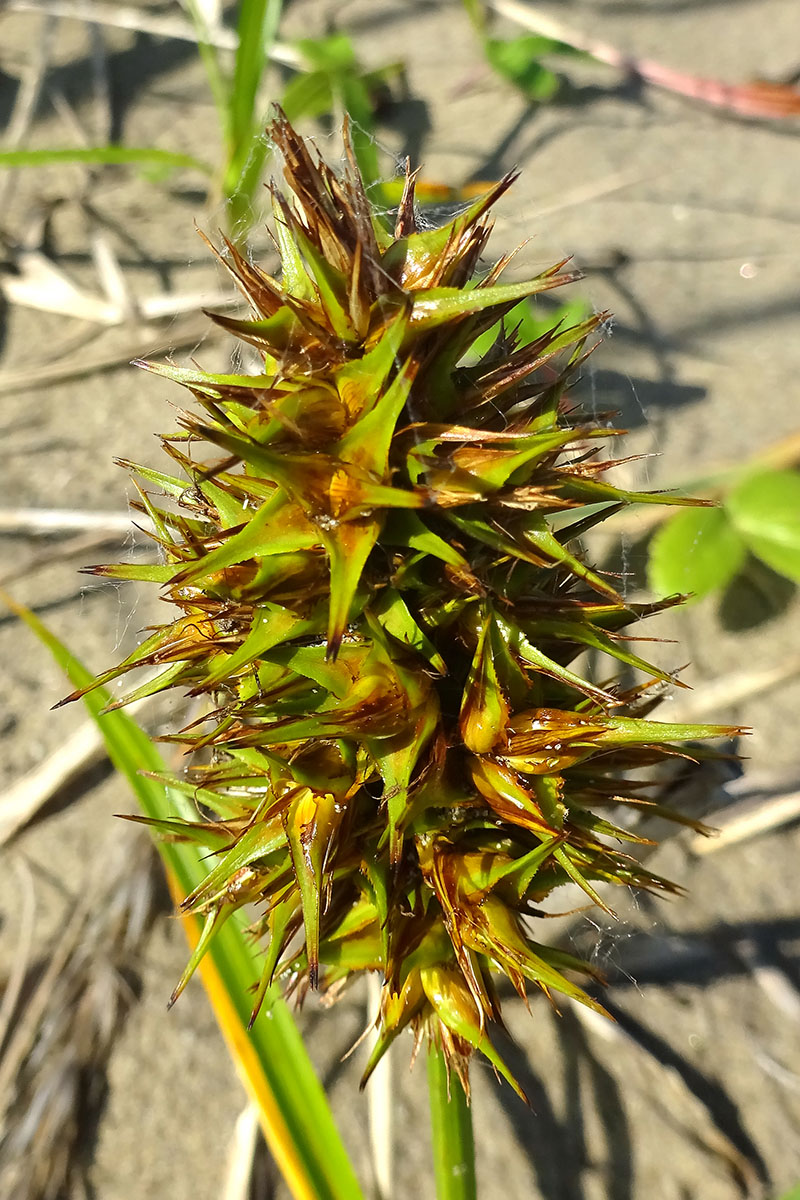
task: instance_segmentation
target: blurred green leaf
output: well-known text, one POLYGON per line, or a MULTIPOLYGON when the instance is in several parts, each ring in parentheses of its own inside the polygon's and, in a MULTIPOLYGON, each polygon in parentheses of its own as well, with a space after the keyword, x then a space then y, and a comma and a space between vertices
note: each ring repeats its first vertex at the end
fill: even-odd
MULTIPOLYGON (((252 1001, 252 987, 261 973, 242 913, 235 913, 212 939, 203 979, 230 1051, 257 1105, 271 1150, 296 1200, 361 1200, 362 1195, 349 1159, 338 1134, 323 1091, 288 1008, 275 987, 268 990, 265 1010, 249 1032, 248 1025, 252 1001)), ((113 697, 99 687, 82 698, 105 740, 111 762, 130 784, 145 815, 160 821, 178 816, 196 822, 197 815, 192 798, 140 774, 142 770, 162 775, 168 772, 165 762, 147 734, 124 711, 101 712, 113 697)), ((192 844, 158 841, 158 849, 183 898, 208 876, 207 851, 192 844)), ((0 591, 0 595, 49 650, 77 690, 92 684, 93 676, 31 612, 0 591)), ((200 934, 197 918, 185 918, 193 943, 200 934)))
POLYGON ((746 479, 729 494, 724 506, 733 526, 749 549, 772 569, 800 583, 800 472, 788 470, 762 472, 746 479))
POLYGON ((347 35, 336 33, 323 38, 300 39, 294 43, 311 68, 331 73, 353 70, 357 67, 355 52, 351 40, 347 35))
POLYGON ((545 52, 539 48, 539 44, 548 40, 534 35, 524 35, 515 39, 501 40, 487 38, 485 42, 485 53, 492 68, 522 91, 528 99, 540 103, 546 102, 553 98, 561 86, 558 75, 538 61, 538 55, 545 52))
POLYGON ((305 116, 316 118, 330 112, 333 105, 333 99, 329 74, 323 70, 313 70, 306 73, 299 73, 289 80, 284 90, 281 100, 281 105, 289 121, 293 123, 305 116))
POLYGON ((590 315, 590 307, 584 299, 577 297, 557 307, 555 311, 541 306, 530 300, 525 301, 506 318, 506 328, 513 329, 519 325, 518 340, 523 345, 534 341, 550 330, 558 323, 565 330, 580 324, 590 315))
POLYGON ((732 526, 724 508, 687 508, 664 523, 649 543, 648 582, 653 591, 660 595, 691 592, 697 599, 726 585, 742 566, 746 553, 744 543, 732 526))
POLYGON ((128 147, 107 145, 94 147, 52 148, 36 150, 12 150, 0 151, 0 167, 13 168, 46 166, 61 163, 114 164, 140 164, 144 166, 159 166, 172 169, 184 167, 198 170, 210 176, 214 170, 206 163, 189 155, 150 147, 128 147))

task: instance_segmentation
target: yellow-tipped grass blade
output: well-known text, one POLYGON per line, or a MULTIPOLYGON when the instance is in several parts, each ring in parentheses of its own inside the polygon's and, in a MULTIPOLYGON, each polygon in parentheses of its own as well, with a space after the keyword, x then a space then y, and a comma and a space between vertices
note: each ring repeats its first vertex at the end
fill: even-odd
MULTIPOLYGON (((269 1148, 295 1200, 363 1200, 363 1195, 320 1084, 288 1008, 275 988, 267 990, 261 1019, 248 1031, 252 997, 250 989, 261 973, 245 933, 245 918, 238 912, 219 929, 198 969, 236 1068, 256 1106, 269 1148)), ((109 693, 99 687, 83 696, 83 701, 103 735, 112 763, 130 784, 146 817, 160 820, 194 815, 190 799, 139 772, 165 773, 165 762, 146 733, 124 711, 101 712, 113 700, 109 693)), ((161 842, 157 845, 166 866, 170 890, 177 905, 191 893, 209 872, 202 849, 192 843, 161 842)), ((35 614, 0 590, 0 598, 20 617, 47 648, 77 690, 92 684, 93 676, 42 623, 35 614)), ((182 919, 192 949, 200 936, 198 918, 186 916, 182 919)))

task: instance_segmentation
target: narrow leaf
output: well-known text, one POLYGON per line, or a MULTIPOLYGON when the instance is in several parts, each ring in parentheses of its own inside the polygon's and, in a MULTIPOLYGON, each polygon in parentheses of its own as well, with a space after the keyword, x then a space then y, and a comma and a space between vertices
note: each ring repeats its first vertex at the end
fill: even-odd
POLYGON ((27 167, 39 167, 63 163, 109 164, 153 166, 174 169, 183 167, 197 170, 207 175, 212 174, 212 168, 204 162, 186 154, 149 147, 128 147, 108 145, 92 147, 56 148, 33 150, 0 150, 0 167, 12 168, 27 167))
MULTIPOLYGON (((244 918, 237 914, 217 933, 199 969, 233 1059, 258 1110, 270 1148, 296 1200, 361 1200, 362 1194, 332 1118, 325 1096, 287 1007, 275 989, 268 993, 270 1020, 257 1022, 249 1036, 247 1030, 250 1013, 249 989, 258 973, 244 918)), ((146 733, 122 711, 101 716, 100 711, 111 696, 99 690, 88 693, 84 702, 103 733, 112 762, 127 780, 148 816, 162 819, 176 812, 190 820, 197 818, 191 801, 138 773, 142 767, 163 774, 166 764, 146 733)), ((158 846, 168 870, 172 889, 178 902, 207 876, 203 854, 189 844, 162 842, 158 846)), ((47 647, 78 690, 90 686, 93 676, 32 613, 1 592, 1 597, 47 647)), ((195 917, 188 917, 184 923, 193 945, 200 933, 195 917)))

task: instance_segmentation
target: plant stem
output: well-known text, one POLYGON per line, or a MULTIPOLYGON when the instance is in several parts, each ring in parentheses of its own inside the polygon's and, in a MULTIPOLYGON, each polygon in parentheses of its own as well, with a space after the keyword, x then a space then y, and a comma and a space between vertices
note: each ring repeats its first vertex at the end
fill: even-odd
MULTIPOLYGON (((376 1187, 376 1200, 392 1200, 394 1193, 393 1182, 393 1111, 392 1050, 391 1046, 373 1071, 367 1093, 369 1129, 369 1136, 376 1187)), ((367 1022, 373 1020, 380 1007, 381 991, 382 984, 377 973, 371 972, 367 980, 367 1022)))
POLYGON ((461 1083, 455 1072, 449 1077, 444 1057, 440 1048, 432 1044, 428 1056, 428 1077, 437 1200, 476 1200, 477 1194, 476 1188, 474 1146, 471 1110, 461 1083))

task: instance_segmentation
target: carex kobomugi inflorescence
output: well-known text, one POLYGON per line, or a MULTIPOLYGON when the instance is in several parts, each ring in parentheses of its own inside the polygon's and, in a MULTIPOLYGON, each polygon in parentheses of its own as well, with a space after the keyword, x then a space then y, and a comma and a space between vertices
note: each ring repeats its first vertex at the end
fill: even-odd
POLYGON ((263 373, 225 376, 149 363, 141 365, 188 388, 196 403, 163 444, 176 473, 133 467, 163 562, 93 567, 100 576, 158 582, 178 612, 98 684, 141 666, 161 668, 155 678, 119 702, 171 687, 201 699, 201 716, 171 739, 186 746, 190 766, 169 784, 196 799, 197 819, 151 822, 165 836, 192 839, 211 852, 208 877, 184 902, 185 911, 205 915, 205 931, 175 994, 181 990, 222 921, 246 905, 265 948, 253 1014, 275 978, 301 995, 310 987, 336 992, 362 972, 380 972, 383 981, 376 1043, 366 1075, 403 1028, 435 1040, 467 1088, 469 1058, 478 1049, 515 1085, 490 1038, 502 1019, 496 979, 504 975, 523 998, 530 987, 600 1007, 573 979, 594 971, 577 957, 539 941, 538 906, 563 884, 577 884, 591 901, 606 906, 607 884, 671 890, 623 848, 641 839, 615 816, 625 806, 653 806, 639 771, 676 752, 681 743, 728 733, 721 727, 674 725, 648 719, 667 675, 633 653, 621 631, 678 601, 630 604, 582 554, 580 537, 626 502, 693 503, 673 496, 622 491, 605 480, 611 463, 598 453, 616 432, 579 411, 567 390, 607 314, 551 327, 527 345, 507 319, 519 300, 559 288, 577 278, 562 262, 524 283, 500 282, 512 255, 482 268, 490 208, 514 182, 509 175, 442 227, 420 228, 410 172, 391 227, 370 202, 346 134, 344 168, 332 171, 279 114, 270 127, 291 198, 273 186, 274 238, 282 267, 273 278, 226 239, 220 258, 250 304, 247 318, 211 314, 214 321, 257 351, 263 373), (572 664, 587 649, 643 673, 639 686, 593 682, 572 664), (496 332, 487 351, 469 356, 490 329, 496 332))

